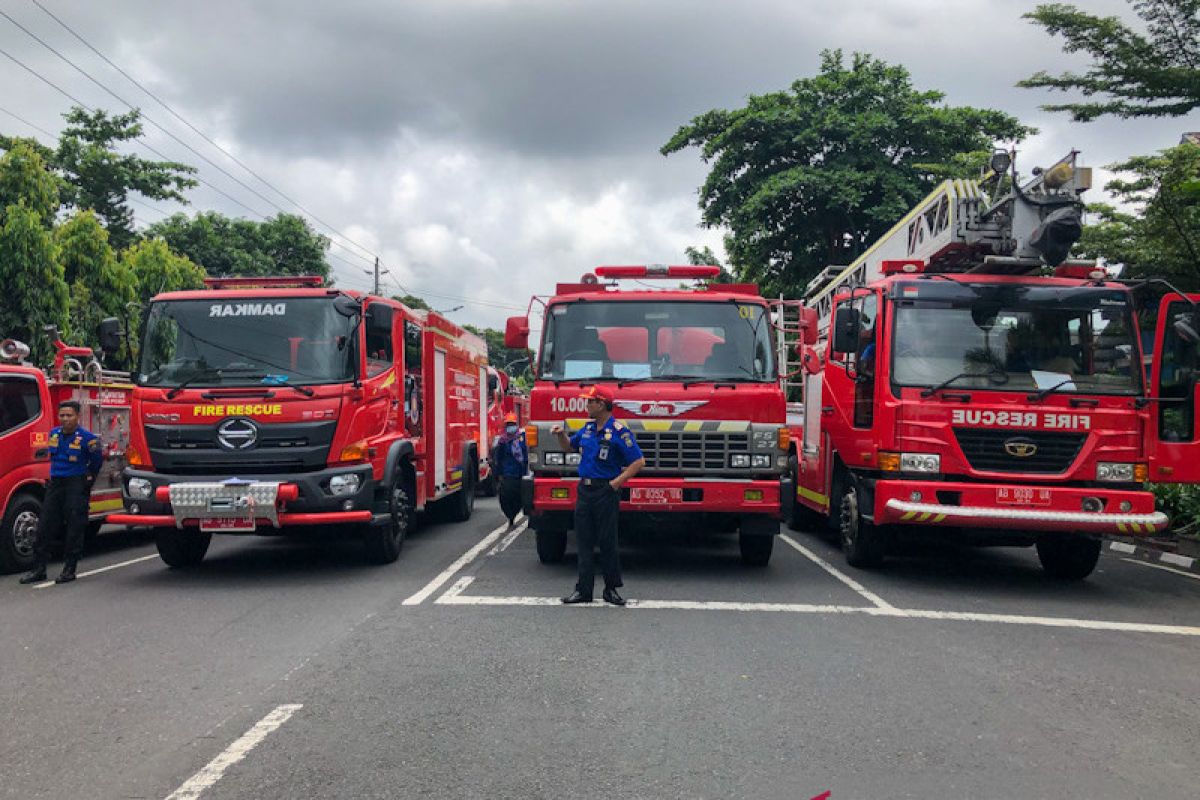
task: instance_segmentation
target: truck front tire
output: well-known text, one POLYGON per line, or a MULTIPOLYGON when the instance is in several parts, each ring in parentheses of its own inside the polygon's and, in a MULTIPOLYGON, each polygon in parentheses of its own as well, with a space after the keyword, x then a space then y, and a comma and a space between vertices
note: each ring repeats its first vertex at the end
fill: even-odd
POLYGON ((389 492, 386 521, 381 524, 368 524, 364 532, 364 545, 369 562, 382 565, 395 562, 399 557, 404 541, 413 524, 414 512, 411 500, 404 482, 404 471, 397 469, 389 492))
POLYGON ((34 562, 36 538, 42 507, 41 501, 35 496, 27 493, 20 493, 13 498, 0 523, 0 572, 9 573, 29 569, 34 562))
POLYGON ((840 521, 841 542, 844 556, 850 566, 863 569, 873 569, 882 565, 886 549, 886 541, 884 533, 880 528, 863 518, 861 511, 861 495, 853 481, 847 480, 841 500, 840 521))
POLYGON ((742 563, 747 566, 756 567, 765 567, 769 563, 779 526, 778 521, 768 516, 750 516, 741 518, 739 534, 739 546, 742 563))
POLYGON ((158 528, 155 532, 157 550, 161 558, 169 567, 179 569, 197 566, 204 558, 211 541, 212 534, 194 529, 158 528))
POLYGON ((1039 538, 1036 544, 1038 556, 1045 572, 1053 578, 1066 581, 1076 581, 1084 579, 1093 572, 1097 564, 1103 544, 1098 538, 1068 535, 1051 536, 1039 538))

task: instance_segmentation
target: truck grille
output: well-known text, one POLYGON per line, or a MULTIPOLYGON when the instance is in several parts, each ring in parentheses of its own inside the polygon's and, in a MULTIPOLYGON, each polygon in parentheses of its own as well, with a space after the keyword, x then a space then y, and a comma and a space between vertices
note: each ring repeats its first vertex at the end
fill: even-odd
POLYGON ((973 469, 992 472, 1055 474, 1066 472, 1077 457, 1086 439, 1086 434, 1002 429, 955 428, 954 433, 966 459, 973 469), (1030 444, 1037 448, 1031 455, 1018 456, 1005 447, 1010 443, 1014 445, 1011 449, 1021 452, 1030 444))
POLYGON ((729 471, 729 455, 735 453, 749 453, 751 449, 750 432, 687 432, 683 431, 655 432, 640 430, 636 432, 637 442, 646 459, 645 472, 710 472, 729 471))
POLYGON ((151 459, 156 470, 169 474, 192 475, 234 475, 238 476, 292 473, 321 469, 326 465, 329 449, 336 427, 336 421, 322 422, 280 423, 259 424, 257 439, 253 446, 241 451, 232 451, 220 445, 217 438, 217 425, 148 425, 145 430, 151 459))

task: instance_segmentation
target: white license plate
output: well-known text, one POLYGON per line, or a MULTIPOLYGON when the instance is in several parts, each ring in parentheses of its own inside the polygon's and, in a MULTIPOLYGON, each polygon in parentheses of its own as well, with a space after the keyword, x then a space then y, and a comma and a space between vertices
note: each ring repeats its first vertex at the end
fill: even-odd
POLYGON ((635 487, 630 490, 630 502, 635 504, 656 505, 666 505, 682 502, 682 488, 674 487, 661 488, 643 487, 635 487))

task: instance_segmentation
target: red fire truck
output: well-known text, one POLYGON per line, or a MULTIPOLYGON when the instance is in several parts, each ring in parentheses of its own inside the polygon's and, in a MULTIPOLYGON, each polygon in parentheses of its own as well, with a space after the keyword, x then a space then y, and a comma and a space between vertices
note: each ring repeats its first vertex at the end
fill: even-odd
MULTIPOLYGON (((538 555, 545 564, 563 559, 575 501, 578 454, 561 452, 549 430, 556 423, 575 431, 587 421, 581 391, 589 385, 603 385, 615 393, 615 415, 632 430, 646 458, 646 467, 622 489, 621 511, 625 522, 646 522, 656 530, 672 523, 689 523, 738 532, 743 562, 761 566, 769 562, 780 517, 789 513, 794 491, 787 468, 789 445, 784 396, 779 378, 772 306, 753 285, 703 283, 720 273, 716 266, 604 266, 575 283, 560 283, 554 296, 544 301, 541 345, 531 397, 531 421, 526 430, 532 473, 523 483, 525 509, 536 532, 538 555), (656 291, 646 281, 668 281, 671 287, 656 291), (633 288, 617 285, 623 278, 638 282, 633 288)), ((528 347, 529 316, 508 319, 505 344, 515 349, 528 347)))
POLYGON ((97 533, 107 512, 121 508, 120 472, 128 439, 131 387, 128 374, 103 369, 90 349, 65 345, 52 330, 51 335, 56 353, 52 368, 44 371, 26 363, 29 347, 9 338, 0 343, 0 508, 4 508, 0 532, 0 573, 29 569, 34 559, 34 542, 50 468, 48 444, 50 429, 57 425, 57 406, 62 402, 73 399, 82 405, 81 425, 101 437, 106 461, 94 484, 89 507, 89 537, 97 533))
POLYGON ((319 277, 209 279, 205 290, 165 293, 154 298, 148 308, 133 399, 133 427, 123 485, 125 513, 110 516, 110 522, 156 527, 158 551, 168 566, 185 567, 202 561, 213 533, 286 533, 299 527, 346 525, 361 533, 370 561, 394 562, 417 512, 435 504, 460 521, 472 515, 479 460, 486 435, 486 349, 482 340, 434 312, 415 311, 391 299, 325 287, 319 277))
POLYGON ((819 345, 801 347, 805 375, 803 425, 797 432, 795 528, 818 526, 839 534, 846 560, 855 567, 878 566, 894 540, 917 534, 943 534, 963 543, 1035 546, 1046 573, 1064 579, 1083 579, 1097 565, 1101 534, 1146 535, 1168 525, 1145 482, 1194 481, 1200 474, 1193 413, 1196 359, 1192 300, 1175 293, 1165 297, 1159 317, 1151 387, 1146 387, 1133 287, 1113 281, 1097 264, 1067 258, 1081 231, 1081 194, 1090 186, 1090 170, 1077 166, 1075 152, 1021 184, 1007 152, 993 156, 993 175, 984 181, 946 181, 851 265, 829 269, 812 283, 806 302, 818 312, 819 345))

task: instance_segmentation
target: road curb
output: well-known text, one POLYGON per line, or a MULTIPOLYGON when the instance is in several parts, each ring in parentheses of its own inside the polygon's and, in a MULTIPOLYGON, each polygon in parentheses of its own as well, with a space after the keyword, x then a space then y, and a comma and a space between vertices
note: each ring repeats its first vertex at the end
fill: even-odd
POLYGON ((1107 539, 1107 546, 1103 549, 1111 555, 1129 558, 1133 558, 1153 564, 1165 566, 1178 570, 1200 575, 1200 558, 1186 556, 1157 547, 1147 546, 1134 540, 1118 538, 1107 539))

